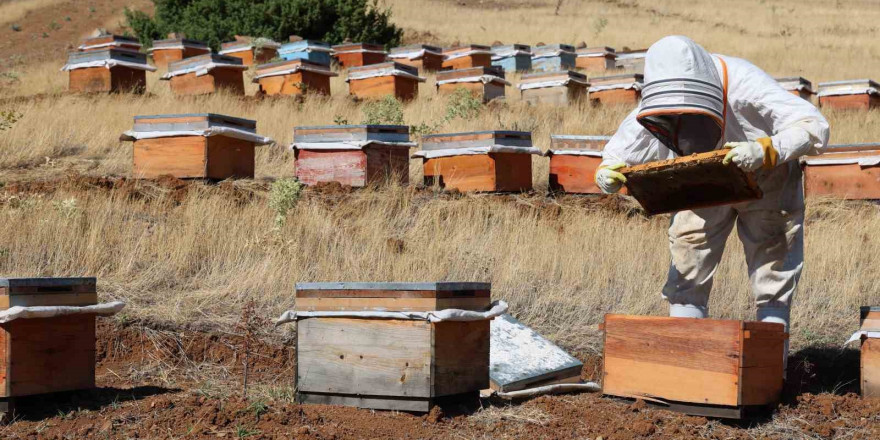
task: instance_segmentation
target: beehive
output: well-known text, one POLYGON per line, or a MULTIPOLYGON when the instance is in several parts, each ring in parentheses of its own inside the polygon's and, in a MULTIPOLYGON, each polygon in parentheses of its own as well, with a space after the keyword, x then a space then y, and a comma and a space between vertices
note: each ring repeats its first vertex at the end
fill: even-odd
POLYGON ((574 70, 576 67, 576 61, 577 55, 573 46, 564 44, 553 44, 549 45, 544 45, 533 48, 532 55, 532 70, 540 71, 574 70))
MULTIPOLYGON (((0 324, 0 416, 12 409, 11 404, 16 397, 65 391, 95 388, 95 357, 96 349, 95 316, 87 314, 41 318, 23 317, 0 324)), ((6 311, 12 307, 59 306, 89 306, 97 304, 96 278, 1 278, 0 283, 0 311, 6 311)))
POLYGON ((193 178, 215 180, 234 178, 254 178, 254 146, 269 144, 272 140, 256 134, 256 121, 215 114, 181 114, 142 116, 135 116, 133 129, 124 133, 120 139, 133 142, 133 176, 141 178, 155 178, 165 174, 180 178, 193 178))
POLYGON ((168 66, 168 71, 160 79, 170 81, 171 89, 175 95, 198 95, 215 93, 222 90, 232 94, 243 95, 244 91, 243 73, 247 68, 240 58, 210 53, 171 62, 168 66))
POLYGON ((147 63, 145 54, 125 49, 106 48, 87 51, 69 53, 67 63, 61 70, 69 72, 69 88, 71 92, 101 93, 123 92, 143 93, 146 87, 146 71, 155 71, 156 69, 147 63))
POLYGON ((731 418, 741 418, 753 409, 772 406, 780 400, 783 383, 783 348, 787 335, 782 324, 728 320, 634 316, 607 314, 604 323, 603 394, 629 398, 643 398, 649 402, 663 403, 667 408, 697 415, 731 418))
POLYGON ((880 106, 880 85, 874 81, 869 79, 863 79, 859 80, 851 80, 819 83, 818 94, 820 107, 824 107, 841 110, 868 110, 880 106))
POLYGON ((530 46, 522 44, 513 44, 509 45, 500 45, 491 47, 491 65, 501 67, 506 72, 523 72, 531 70, 532 66, 532 55, 530 46))
POLYGON ((424 78, 418 76, 418 68, 394 62, 385 62, 385 63, 349 68, 348 73, 349 93, 359 98, 382 98, 386 96, 393 96, 400 100, 410 100, 418 96, 418 83, 425 82, 424 78))
POLYGON ((808 101, 812 101, 812 97, 815 93, 812 89, 812 82, 801 77, 786 77, 784 78, 777 78, 777 82, 787 91, 808 101))
POLYGON ((619 69, 623 69, 632 72, 643 73, 646 57, 647 49, 640 49, 635 50, 616 52, 615 66, 619 69))
POLYGON ((308 61, 304 59, 293 59, 288 61, 281 61, 257 66, 253 82, 260 84, 260 93, 267 95, 302 95, 306 93, 316 93, 330 96, 330 77, 339 76, 330 70, 329 66, 308 61))
POLYGON ((829 145, 822 155, 803 157, 805 184, 805 194, 810 197, 817 196, 828 196, 837 198, 863 200, 871 200, 880 199, 880 143, 866 143, 866 144, 829 145))
POLYGON ((602 161, 602 151, 611 136, 591 136, 551 135, 551 145, 546 154, 550 159, 549 166, 549 186, 551 191, 580 194, 602 194, 601 190, 595 185, 595 174, 602 161))
POLYGON ((278 56, 278 49, 282 46, 278 43, 267 39, 246 37, 238 40, 221 44, 221 49, 218 53, 223 55, 240 58, 244 66, 267 63, 274 59, 278 56))
POLYGON ((466 192, 517 192, 532 190, 532 155, 540 155, 540 151, 532 146, 531 133, 518 131, 482 131, 480 132, 441 134, 422 136, 422 150, 415 153, 413 157, 423 159, 424 181, 426 185, 437 185, 444 188, 466 192))
MULTIPOLYGON (((424 319, 408 319, 401 313, 399 318, 300 316, 297 323, 297 399, 304 403, 333 404, 375 409, 426 412, 435 404, 453 400, 478 400, 479 390, 489 387, 489 364, 490 324, 488 320, 430 322, 424 319)), ((436 283, 301 283, 296 286, 296 312, 333 311, 339 313, 373 311, 388 316, 388 312, 426 312, 448 309, 485 310, 490 307, 491 284, 440 282, 436 283)))
POLYGON ((387 56, 389 60, 414 67, 424 72, 437 71, 442 68, 443 58, 442 49, 435 46, 420 44, 415 44, 392 49, 387 56))
POLYGON ((332 46, 333 52, 333 56, 342 68, 351 68, 379 64, 387 62, 387 54, 382 45, 367 43, 347 43, 344 44, 332 46))
POLYGON ((876 306, 866 306, 861 308, 861 318, 860 331, 864 332, 861 344, 860 377, 861 393, 863 397, 870 398, 880 398, 880 307, 876 306))
POLYGON ((167 69, 170 63, 195 56, 211 53, 211 50, 206 43, 199 41, 182 38, 170 38, 162 40, 154 40, 152 46, 148 51, 152 56, 154 64, 161 69, 167 69))
POLYGON ((362 187, 375 183, 383 183, 394 180, 405 186, 409 181, 409 148, 417 146, 409 140, 409 126, 385 125, 339 125, 337 126, 323 126, 295 127, 294 132, 294 142, 291 147, 295 154, 296 175, 299 181, 307 185, 314 185, 320 183, 335 182, 354 187, 362 187))
POLYGON ((290 42, 282 44, 278 51, 278 56, 285 60, 303 59, 309 61, 329 66, 331 62, 331 57, 332 49, 329 44, 320 41, 308 40, 299 40, 301 41, 290 42))
POLYGON ((479 67, 490 67, 492 54, 491 50, 488 46, 478 45, 466 45, 443 49, 444 59, 442 68, 446 70, 454 70, 479 67))
POLYGON ((125 49, 138 52, 142 48, 142 44, 136 39, 131 37, 116 35, 101 35, 101 36, 86 38, 83 42, 77 49, 80 51, 89 51, 109 49, 125 49))
POLYGON ((595 105, 632 105, 637 104, 641 96, 640 92, 643 84, 643 75, 639 74, 622 74, 609 76, 592 78, 590 82, 589 93, 589 100, 595 105))
POLYGON ((527 102, 533 104, 575 105, 586 98, 589 85, 586 75, 572 71, 554 71, 552 72, 542 72, 523 75, 518 87, 521 91, 522 99, 527 102))
POLYGON ((499 67, 479 67, 442 71, 437 73, 435 86, 436 86, 438 93, 451 93, 460 88, 468 90, 477 98, 486 103, 492 100, 505 97, 505 87, 512 85, 504 79, 504 71, 499 67))
POLYGON ((616 60, 617 56, 614 48, 606 47, 595 47, 593 48, 581 48, 576 50, 576 67, 587 72, 603 72, 616 69, 616 60))

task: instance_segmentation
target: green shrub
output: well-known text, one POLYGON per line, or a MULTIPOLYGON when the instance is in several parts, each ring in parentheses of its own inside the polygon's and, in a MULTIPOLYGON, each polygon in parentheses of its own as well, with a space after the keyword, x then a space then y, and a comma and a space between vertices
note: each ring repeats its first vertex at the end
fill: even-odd
POLYGON ((153 0, 155 12, 153 16, 140 11, 125 10, 127 25, 143 44, 148 45, 155 39, 164 38, 169 32, 182 32, 189 38, 201 40, 218 49, 221 42, 233 40, 235 35, 244 35, 267 38, 277 41, 287 41, 289 35, 298 35, 307 39, 316 39, 335 44, 347 39, 354 41, 380 43, 390 47, 398 44, 402 35, 402 30, 390 22, 391 10, 379 8, 377 0, 153 0))
POLYGON ((275 213, 275 219, 276 227, 280 227, 284 225, 287 213, 295 207, 302 193, 303 185, 296 179, 279 179, 272 184, 269 195, 269 206, 275 213))
POLYGON ((388 95, 382 99, 367 102, 362 108, 363 118, 362 124, 376 124, 399 125, 404 125, 403 104, 393 96, 388 95))
POLYGON ((459 118, 467 120, 471 120, 477 117, 484 107, 481 100, 465 88, 457 88, 452 94, 447 104, 446 110, 445 121, 450 121, 459 118))
POLYGON ((14 111, 0 111, 0 131, 4 131, 10 128, 21 118, 22 114, 14 111))

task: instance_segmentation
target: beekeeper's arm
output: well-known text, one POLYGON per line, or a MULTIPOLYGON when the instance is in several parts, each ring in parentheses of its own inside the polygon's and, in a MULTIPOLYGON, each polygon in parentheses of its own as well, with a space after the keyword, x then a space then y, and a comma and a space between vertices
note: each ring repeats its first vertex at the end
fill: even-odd
POLYGON ((753 119, 752 124, 757 127, 766 127, 768 136, 750 140, 746 142, 732 142, 724 146, 735 148, 725 158, 725 163, 732 161, 746 171, 754 171, 760 168, 769 169, 786 162, 796 160, 802 156, 817 154, 825 149, 829 136, 829 124, 816 107, 810 103, 782 88, 777 81, 755 66, 743 60, 736 60, 741 73, 735 77, 738 84, 732 84, 730 90, 735 91, 735 95, 729 97, 733 106, 742 106, 741 115, 747 119, 753 119))
POLYGON ((619 192, 626 178, 616 170, 625 166, 636 165, 656 160, 666 159, 672 153, 635 119, 639 109, 634 109, 623 121, 617 131, 605 146, 603 152, 603 160, 595 176, 595 181, 598 187, 606 194, 619 192))

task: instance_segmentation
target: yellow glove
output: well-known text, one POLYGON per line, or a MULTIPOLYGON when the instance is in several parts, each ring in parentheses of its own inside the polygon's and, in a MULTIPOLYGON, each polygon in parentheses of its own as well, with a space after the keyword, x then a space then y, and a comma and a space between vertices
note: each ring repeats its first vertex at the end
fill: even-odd
POLYGON ((778 153, 773 146, 770 138, 761 138, 752 142, 729 142, 724 145, 724 148, 733 148, 727 154, 723 160, 723 164, 727 165, 731 162, 735 163, 738 167, 745 171, 750 172, 755 171, 760 168, 770 169, 776 166, 778 159, 778 153))
POLYGON ((602 191, 603 193, 608 194, 615 193, 619 191, 627 180, 625 176, 622 173, 615 171, 626 166, 624 163, 619 163, 613 165, 600 167, 600 168, 595 175, 595 182, 602 191))

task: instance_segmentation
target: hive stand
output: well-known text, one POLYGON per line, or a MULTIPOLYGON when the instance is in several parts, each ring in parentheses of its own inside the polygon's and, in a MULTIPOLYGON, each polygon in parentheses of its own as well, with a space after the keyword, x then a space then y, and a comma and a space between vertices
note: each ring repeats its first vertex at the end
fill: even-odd
POLYGON ((873 200, 880 199, 880 143, 868 143, 864 144, 849 144, 828 146, 823 154, 801 158, 804 169, 804 183, 805 193, 808 197, 825 196, 853 200, 873 200))
POLYGON ((537 71, 547 71, 574 70, 576 67, 576 59, 577 57, 574 46, 563 44, 552 44, 550 45, 544 45, 535 47, 532 52, 532 70, 537 71))
MULTIPOLYGON (((585 136, 563 135, 551 135, 551 145, 546 154, 550 159, 549 170, 549 187, 550 191, 575 194, 603 194, 595 183, 595 174, 602 161, 602 151, 611 136, 585 136)), ((625 187, 621 192, 626 193, 625 187)))
POLYGON ((284 43, 278 50, 278 55, 284 60, 304 59, 305 60, 329 66, 331 63, 331 57, 332 49, 329 44, 321 41, 309 40, 300 40, 300 41, 284 43))
POLYGON ((614 48, 606 47, 595 47, 593 48, 583 48, 577 49, 576 67, 586 72, 597 72, 599 73, 614 70, 616 69, 616 60, 617 56, 614 48))
POLYGON ((146 71, 156 70, 147 63, 145 54, 126 49, 106 48, 86 51, 69 53, 67 65, 63 68, 69 72, 69 91, 80 93, 116 93, 127 92, 141 94, 146 90, 146 71))
POLYGON ((388 55, 388 60, 417 68, 422 72, 438 71, 442 69, 443 58, 442 49, 435 46, 419 44, 411 45, 393 48, 388 55))
POLYGON ((490 65, 502 68, 504 72, 525 72, 531 70, 532 66, 532 55, 530 46, 522 44, 513 44, 509 45, 500 45, 491 47, 492 56, 490 65))
POLYGON ((643 81, 643 75, 639 74, 622 74, 609 76, 592 78, 590 81, 589 96, 590 102, 594 105, 634 105, 638 103, 641 96, 640 92, 643 81))
POLYGON ((316 93, 329 96, 331 92, 330 85, 330 78, 339 75, 330 70, 329 66, 302 59, 294 59, 287 61, 280 61, 268 64, 263 64, 256 67, 253 82, 260 84, 258 93, 269 95, 302 95, 306 93, 316 93))
POLYGON ((199 41, 182 38, 172 38, 161 40, 154 40, 152 47, 147 51, 152 55, 153 61, 157 68, 162 69, 167 69, 170 63, 195 56, 211 53, 211 50, 206 43, 199 41))
POLYGON ((380 99, 390 95, 402 101, 410 100, 418 97, 418 85, 426 80, 418 75, 418 68, 394 62, 382 63, 350 68, 348 72, 349 94, 364 99, 380 99))
POLYGON ((492 100, 505 97, 505 87, 511 84, 504 79, 504 71, 499 67, 494 66, 490 67, 477 67, 437 72, 436 83, 437 92, 443 94, 452 93, 457 89, 463 88, 471 92, 471 94, 482 102, 487 103, 492 100))
POLYGON ((444 60, 442 66, 443 70, 454 70, 481 67, 490 67, 492 54, 491 50, 488 46, 478 45, 467 45, 444 49, 444 60))
POLYGON ((808 80, 801 77, 787 77, 783 78, 777 78, 777 82, 787 91, 811 103, 812 98, 815 93, 812 88, 812 83, 808 80))
POLYGON ((231 94, 244 95, 244 85, 243 72, 247 69, 240 58, 216 54, 205 54, 173 62, 168 65, 168 72, 162 76, 162 80, 170 80, 172 90, 175 95, 184 96, 210 94, 223 90, 231 94))
POLYGON ((248 38, 231 42, 222 43, 219 54, 238 58, 241 58, 243 66, 252 66, 258 64, 265 64, 278 57, 278 50, 281 44, 271 41, 265 41, 248 37, 248 38))
POLYGON ((587 92, 589 85, 586 75, 572 71, 556 71, 552 72, 542 72, 523 75, 519 87, 523 100, 531 104, 547 104, 563 106, 576 105, 587 97, 587 92))
POLYGON ((344 44, 332 46, 333 52, 333 57, 342 68, 346 69, 383 63, 387 62, 387 53, 382 45, 369 43, 347 43, 344 44))
POLYGON ((866 111, 880 106, 880 85, 874 81, 869 79, 863 79, 859 80, 852 80, 828 82, 820 83, 818 89, 819 103, 820 107, 838 110, 857 110, 866 111))

